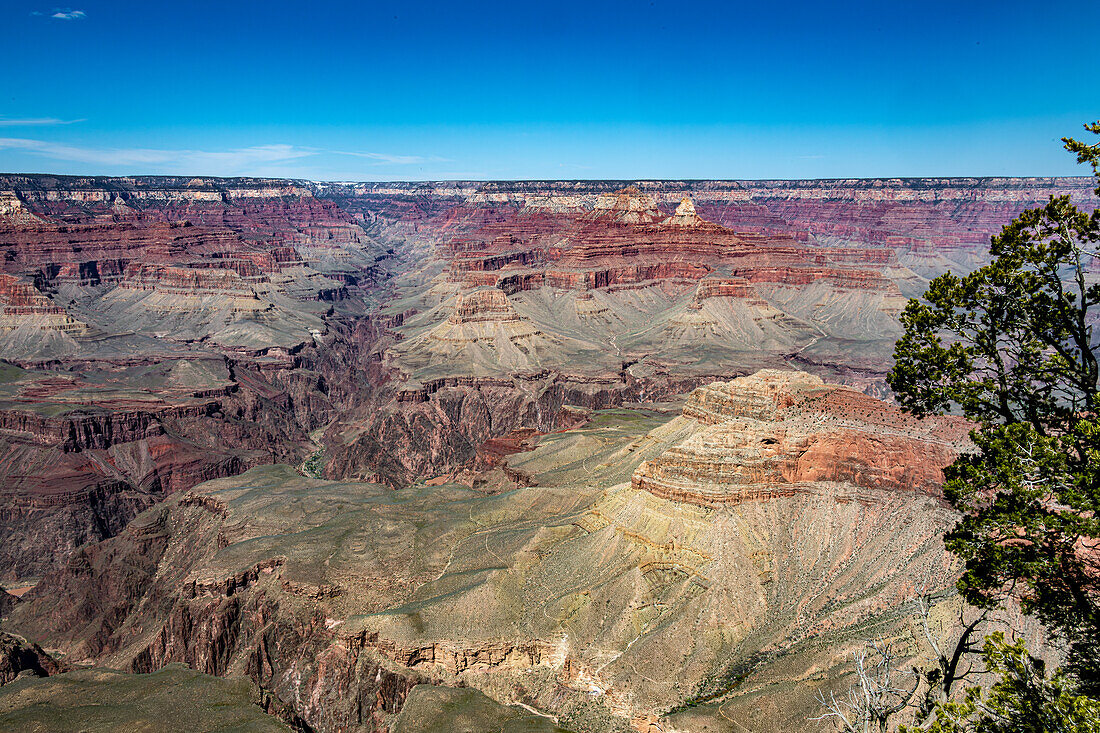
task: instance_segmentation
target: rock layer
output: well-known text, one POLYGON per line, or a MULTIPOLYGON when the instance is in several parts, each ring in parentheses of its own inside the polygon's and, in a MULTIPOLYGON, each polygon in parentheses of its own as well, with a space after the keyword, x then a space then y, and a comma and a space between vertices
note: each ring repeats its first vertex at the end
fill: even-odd
POLYGON ((727 383, 716 383, 691 392, 683 414, 707 426, 656 458, 641 465, 632 477, 632 486, 663 498, 710 506, 779 497, 813 489, 816 483, 845 484, 867 489, 878 488, 936 495, 943 478, 941 469, 952 462, 966 440, 969 425, 960 419, 940 418, 919 422, 897 409, 857 391, 825 384, 818 378, 795 372, 765 371, 727 383))

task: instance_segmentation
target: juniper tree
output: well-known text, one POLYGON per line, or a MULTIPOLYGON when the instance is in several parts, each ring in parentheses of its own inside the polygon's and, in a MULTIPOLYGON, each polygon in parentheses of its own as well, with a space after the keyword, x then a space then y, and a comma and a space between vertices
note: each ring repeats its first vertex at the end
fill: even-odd
MULTIPOLYGON (((1009 593, 1068 646, 1066 670, 1076 677, 1081 692, 1100 696, 1100 405, 1097 324, 1100 319, 1100 210, 1081 211, 1065 196, 1053 196, 1045 206, 1023 212, 992 239, 990 264, 962 277, 948 273, 933 280, 923 299, 910 301, 901 318, 905 331, 895 348, 896 364, 887 379, 902 405, 920 415, 958 411, 978 425, 972 434, 976 449, 945 470, 944 496, 963 516, 945 537, 946 546, 966 562, 958 587, 968 602, 985 609, 999 605, 1009 593)), ((1064 142, 1080 163, 1090 163, 1100 197, 1100 146, 1066 138, 1064 142)), ((1100 135, 1100 122, 1085 127, 1089 132, 1100 135)))

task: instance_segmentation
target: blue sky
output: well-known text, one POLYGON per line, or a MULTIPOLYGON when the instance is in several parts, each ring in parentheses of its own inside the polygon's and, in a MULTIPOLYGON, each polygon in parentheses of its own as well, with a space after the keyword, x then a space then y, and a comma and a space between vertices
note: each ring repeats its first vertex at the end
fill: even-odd
POLYGON ((952 175, 1083 175, 1058 138, 1083 134, 1080 124, 1100 118, 1098 71, 1100 2, 843 2, 481 2, 81 2, 67 7, 20 0, 0 0, 0 41, 6 67, 0 89, 0 171, 93 174, 267 175, 332 180, 575 178, 784 178, 952 175))

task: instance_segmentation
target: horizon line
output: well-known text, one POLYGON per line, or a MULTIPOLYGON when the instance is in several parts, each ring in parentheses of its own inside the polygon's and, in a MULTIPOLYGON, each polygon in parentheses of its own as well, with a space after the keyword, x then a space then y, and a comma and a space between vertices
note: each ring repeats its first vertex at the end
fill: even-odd
POLYGON ((772 177, 750 178, 691 178, 685 177, 663 178, 638 177, 578 178, 494 178, 382 179, 318 179, 248 175, 226 176, 203 174, 157 174, 153 173, 112 175, 101 174, 19 172, 0 172, 0 179, 16 177, 40 178, 123 179, 180 179, 197 178, 223 181, 242 180, 281 181, 317 184, 427 184, 450 183, 618 183, 730 183, 788 181, 881 181, 948 180, 967 179, 990 180, 1045 179, 1094 179, 1094 175, 1089 174, 1079 175, 982 175, 978 174, 958 175, 902 175, 880 176, 848 176, 793 178, 772 177))

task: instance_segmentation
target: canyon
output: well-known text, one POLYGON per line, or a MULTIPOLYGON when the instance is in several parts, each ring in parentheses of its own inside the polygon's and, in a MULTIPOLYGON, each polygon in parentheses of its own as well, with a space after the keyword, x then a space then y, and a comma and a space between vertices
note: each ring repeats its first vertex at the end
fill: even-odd
POLYGON ((31 633, 73 665, 90 663, 144 674, 178 661, 206 674, 248 676, 282 700, 300 701, 295 712, 317 729, 386 726, 418 683, 478 689, 502 703, 549 711, 565 729, 664 725, 704 714, 708 698, 729 693, 722 708, 791 722, 807 708, 862 627, 903 636, 915 589, 926 586, 946 595, 952 562, 937 538, 949 515, 934 499, 940 470, 966 443, 966 424, 896 419, 898 411, 865 395, 800 372, 766 371, 693 390, 681 410, 620 409, 602 412, 586 426, 542 437, 533 450, 509 455, 506 468, 529 477, 532 485, 490 495, 453 482, 396 491, 374 484, 307 479, 285 466, 257 467, 238 476, 206 482, 141 514, 111 540, 85 547, 23 597, 6 622, 17 634, 31 633), (890 443, 890 455, 873 450, 879 440, 890 443), (749 673, 734 686, 731 669, 749 673))
MULTIPOLYGON (((338 183, 261 179, 0 175, 0 560, 1 678, 0 722, 39 699, 53 699, 66 716, 65 689, 106 699, 133 694, 147 680, 152 697, 184 677, 261 727, 324 730, 426 730, 447 709, 480 727, 557 730, 809 730, 817 692, 846 689, 845 657, 869 634, 898 640, 916 657, 926 643, 912 630, 918 595, 932 593, 936 615, 953 613, 955 564, 938 539, 952 518, 939 493, 943 468, 968 447, 968 424, 952 418, 918 420, 892 404, 885 383, 903 307, 938 273, 967 272, 988 261, 988 238, 1016 214, 1057 194, 1093 208, 1089 178, 909 179, 793 181, 597 181, 338 183)), ((219 715, 195 701, 196 721, 219 715)))

